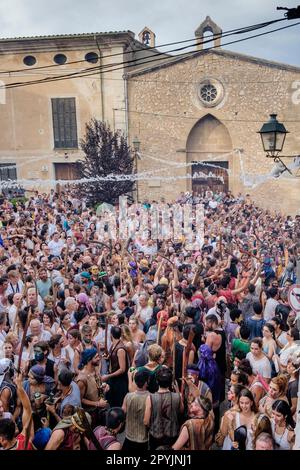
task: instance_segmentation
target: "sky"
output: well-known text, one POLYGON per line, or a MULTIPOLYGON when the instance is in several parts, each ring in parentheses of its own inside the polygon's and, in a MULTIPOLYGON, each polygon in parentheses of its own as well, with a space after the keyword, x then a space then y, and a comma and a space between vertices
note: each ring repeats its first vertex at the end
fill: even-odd
MULTIPOLYGON (((145 1, 136 0, 0 0, 0 37, 5 38, 41 35, 98 32, 130 30, 137 34, 147 25, 156 35, 156 45, 193 38, 195 30, 208 14, 224 31, 284 17, 284 11, 276 11, 277 5, 291 8, 297 6, 297 0, 152 0, 145 1)), ((224 46, 225 49, 231 50, 262 58, 294 65, 300 66, 300 54, 299 49, 300 24, 293 27, 264 36, 240 43, 224 46)), ((300 19, 287 21, 269 27, 266 31, 284 26, 300 23, 300 19)), ((224 38, 223 42, 238 39, 239 38, 224 38)))

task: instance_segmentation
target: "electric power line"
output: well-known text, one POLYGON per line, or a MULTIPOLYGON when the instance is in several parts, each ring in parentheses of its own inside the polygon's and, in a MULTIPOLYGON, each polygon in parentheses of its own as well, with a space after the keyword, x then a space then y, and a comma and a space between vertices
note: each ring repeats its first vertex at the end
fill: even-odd
MULTIPOLYGON (((34 80, 27 82, 18 82, 12 83, 2 86, 2 88, 16 88, 35 84, 48 83, 53 81, 57 81, 75 78, 79 78, 94 75, 99 73, 100 75, 107 72, 111 72, 135 66, 138 61, 138 65, 147 64, 161 60, 167 60, 164 52, 151 55, 156 58, 149 61, 149 56, 145 61, 145 57, 115 64, 106 64, 102 67, 98 66, 76 72, 55 77, 47 77, 42 79, 34 80), (123 67, 115 68, 108 68, 113 67, 121 65, 123 67), (102 68, 109 69, 102 71, 102 68), (156 57, 164 55, 162 57, 156 57)), ((239 40, 233 41, 217 46, 208 47, 205 51, 216 48, 254 38, 298 25, 300 22, 287 26, 244 38, 239 40)), ((168 63, 172 63, 172 60, 176 61, 180 56, 198 55, 200 51, 188 51, 171 57, 168 63)), ((176 52, 194 46, 195 44, 178 48, 168 52, 176 52)), ((207 40, 197 44, 204 44, 212 41, 213 39, 207 40)))
MULTIPOLYGON (((226 31, 222 33, 212 33, 210 41, 217 37, 221 37, 228 34, 233 34, 240 31, 243 32, 247 32, 269 26, 275 23, 288 20, 286 18, 280 18, 282 19, 273 20, 244 27, 234 29, 226 31)), ((85 62, 86 62, 86 59, 83 59, 75 61, 71 61, 64 64, 54 64, 43 66, 36 67, 32 69, 25 68, 7 71, 0 71, 1 74, 7 74, 21 72, 25 72, 33 70, 39 70, 58 67, 85 62)), ((178 44, 183 44, 189 42, 195 42, 195 37, 190 39, 162 44, 162 45, 148 47, 144 50, 147 51, 155 50, 158 48, 172 46, 178 44)), ((138 52, 140 52, 136 50, 132 50, 126 52, 116 53, 105 56, 97 56, 97 59, 104 58, 108 58, 138 52)), ((97 39, 97 35, 95 34, 95 38, 97 39)))

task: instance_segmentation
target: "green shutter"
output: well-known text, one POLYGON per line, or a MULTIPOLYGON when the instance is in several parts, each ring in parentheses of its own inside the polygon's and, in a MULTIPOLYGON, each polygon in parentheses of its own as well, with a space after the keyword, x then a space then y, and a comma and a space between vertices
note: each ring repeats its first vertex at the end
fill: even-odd
POLYGON ((4 163, 2 164, 0 164, 0 180, 3 181, 13 180, 17 180, 16 164, 4 163))
POLYGON ((54 148, 78 148, 77 128, 76 111, 76 107, 75 98, 53 98, 52 101, 53 132, 54 134, 54 148))

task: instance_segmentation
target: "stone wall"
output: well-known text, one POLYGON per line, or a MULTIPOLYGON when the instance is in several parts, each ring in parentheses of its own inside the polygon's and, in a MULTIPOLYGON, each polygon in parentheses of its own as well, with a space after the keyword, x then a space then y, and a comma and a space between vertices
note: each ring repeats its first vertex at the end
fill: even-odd
MULTIPOLYGON (((225 159, 229 161, 229 188, 235 193, 250 193, 256 201, 275 210, 279 210, 293 214, 297 213, 300 197, 300 179, 276 179, 251 187, 247 181, 252 181, 255 176, 268 175, 274 164, 273 161, 265 157, 258 131, 271 113, 277 113, 279 121, 284 123, 289 131, 283 153, 287 155, 300 154, 300 104, 297 99, 297 86, 300 87, 300 69, 218 50, 213 52, 204 52, 191 59, 179 60, 168 66, 153 67, 146 72, 130 74, 128 82, 129 110, 129 135, 131 140, 137 135, 141 143, 141 158, 138 162, 138 171, 153 171, 153 175, 182 176, 187 174, 187 168, 178 168, 167 163, 187 163, 193 159, 187 151, 189 135, 200 119, 208 115, 214 116, 216 125, 223 125, 226 130, 220 133, 216 139, 213 138, 213 129, 204 129, 193 139, 192 146, 194 153, 206 151, 205 159, 225 159), (223 98, 216 107, 206 107, 199 98, 199 84, 210 77, 221 85, 223 98), (226 153, 230 150, 230 140, 232 154, 220 158, 217 152, 221 149, 226 153), (156 162, 153 158, 164 159, 166 163, 156 162), (234 150, 242 148, 242 154, 234 150), (231 139, 225 137, 227 132, 231 139)), ((139 199, 145 197, 157 199, 164 195, 170 201, 181 192, 190 188, 189 180, 179 179, 172 182, 160 182, 142 181, 139 185, 139 199)))

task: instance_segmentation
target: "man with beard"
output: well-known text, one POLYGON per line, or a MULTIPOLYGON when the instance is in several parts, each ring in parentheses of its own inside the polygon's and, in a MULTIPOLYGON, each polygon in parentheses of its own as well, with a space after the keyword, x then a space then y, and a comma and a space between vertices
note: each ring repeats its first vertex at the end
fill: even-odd
POLYGON ((46 296, 50 295, 51 284, 51 280, 48 276, 47 270, 42 268, 39 271, 39 278, 37 282, 37 286, 38 292, 43 300, 46 296))
POLYGON ((92 427, 96 427, 97 425, 102 424, 101 420, 103 412, 107 406, 107 402, 104 397, 104 393, 108 391, 108 386, 102 383, 99 372, 100 360, 97 350, 98 349, 93 348, 84 350, 81 354, 81 359, 78 368, 80 371, 76 379, 76 382, 79 387, 82 405, 85 411, 86 411, 92 416, 92 427))

